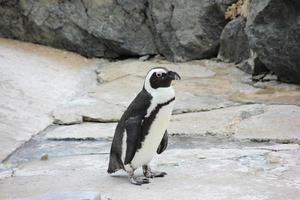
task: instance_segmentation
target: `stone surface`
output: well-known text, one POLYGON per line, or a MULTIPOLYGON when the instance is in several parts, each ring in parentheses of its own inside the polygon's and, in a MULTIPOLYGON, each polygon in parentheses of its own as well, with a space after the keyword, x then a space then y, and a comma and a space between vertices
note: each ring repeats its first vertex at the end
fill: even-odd
POLYGON ((225 62, 230 62, 239 63, 246 59, 250 58, 250 50, 248 42, 248 39, 244 29, 245 29, 246 23, 246 18, 242 17, 239 17, 229 22, 224 28, 220 37, 220 47, 218 55, 218 58, 225 62))
POLYGON ((48 192, 42 195, 37 198, 39 200, 52 200, 56 199, 73 200, 100 200, 101 198, 99 193, 95 192, 79 192, 75 191, 77 192, 48 192))
POLYGON ((265 106, 257 104, 255 105, 249 105, 237 106, 205 112, 190 113, 178 115, 173 116, 170 126, 169 131, 172 134, 195 135, 222 135, 229 136, 234 135, 236 131, 236 127, 240 122, 246 118, 249 118, 254 115, 258 115, 264 112, 265 106))
POLYGON ((236 128, 236 132, 235 137, 240 139, 249 138, 283 140, 294 140, 299 143, 300 141, 300 119, 299 121, 300 113, 300 106, 285 105, 281 105, 275 106, 272 105, 267 107, 265 112, 259 115, 256 115, 250 118, 245 119, 239 123, 236 128))
POLYGON ((104 83, 120 79, 130 75, 137 76, 143 78, 151 68, 156 67, 164 67, 170 70, 179 71, 182 79, 197 78, 207 78, 215 76, 215 72, 209 69, 198 64, 188 63, 173 63, 161 60, 157 61, 148 61, 142 62, 136 59, 129 59, 127 60, 114 62, 105 64, 101 66, 98 70, 98 78, 99 82, 104 83))
POLYGON ((257 56, 258 55, 252 55, 251 57, 241 62, 238 66, 238 68, 245 72, 254 76, 265 74, 269 72, 269 68, 268 70, 265 65, 261 62, 257 56))
POLYGON ((53 113, 56 124, 67 124, 80 123, 84 121, 112 122, 117 121, 126 108, 142 88, 144 80, 143 79, 148 70, 152 67, 162 66, 180 73, 182 80, 174 83, 176 91, 176 101, 174 110, 174 114, 177 114, 189 112, 206 111, 238 105, 242 103, 265 103, 288 104, 294 104, 299 105, 300 91, 298 86, 280 84, 276 82, 252 83, 252 77, 244 73, 237 69, 232 65, 205 60, 174 64, 164 61, 146 61, 142 62, 135 59, 106 63, 100 66, 97 71, 97 79, 100 84, 96 87, 87 88, 86 95, 77 96, 72 100, 67 102, 62 106, 57 108, 53 113))
POLYGON ((299 119, 300 111, 300 107, 291 105, 270 105, 270 106, 258 104, 248 105, 237 106, 205 112, 182 114, 173 116, 170 126, 169 131, 172 134, 197 135, 197 134, 206 135, 219 135, 232 136, 238 139, 268 139, 282 141, 288 141, 298 143, 300 143, 300 123, 299 119))
MULTIPOLYGON (((279 83, 271 77, 262 82, 251 82, 251 75, 244 73, 231 64, 207 60, 202 60, 180 63, 171 63, 156 57, 143 62, 135 59, 112 62, 104 60, 88 60, 76 55, 38 46, 0 39, 1 84, 0 111, 2 119, 0 124, 0 152, 10 156, 0 164, 0 199, 37 199, 44 195, 53 195, 76 191, 81 193, 91 191, 100 193, 102 199, 149 199, 232 199, 257 200, 271 199, 278 200, 299 198, 300 177, 299 121, 300 89, 297 85, 279 83), (168 149, 151 163, 155 169, 166 171, 168 176, 158 179, 152 179, 150 184, 139 187, 129 184, 126 173, 120 172, 110 177, 106 172, 111 141, 116 123, 106 123, 116 121, 142 87, 145 75, 150 67, 163 66, 176 71, 182 76, 182 80, 174 83, 176 98, 175 108, 169 130, 170 134, 168 149)), ((143 174, 139 168, 137 175, 143 174)), ((125 7, 129 10, 135 7, 125 7)))
POLYGON ((226 23, 224 17, 224 13, 227 6, 231 4, 234 0, 219 1, 197 0, 183 2, 178 0, 158 1, 146 0, 140 1, 136 0, 132 1, 124 0, 110 0, 100 1, 94 0, 56 1, 50 4, 46 1, 41 0, 35 1, 11 1, 5 0, 1 2, 0 17, 4 19, 0 21, 0 33, 1 37, 15 38, 26 41, 38 43, 77 52, 86 56, 113 58, 134 56, 151 55, 160 53, 165 56, 170 60, 175 60, 179 61, 212 57, 216 55, 219 42, 219 37, 222 30, 226 23))
MULTIPOLYGON (((233 198, 249 200, 254 198, 257 199, 272 199, 276 200, 287 199, 297 199, 300 193, 299 188, 299 169, 300 161, 299 146, 292 150, 284 150, 274 151, 266 149, 252 148, 241 146, 238 149, 228 146, 224 148, 214 148, 176 149, 168 150, 160 156, 156 157, 152 163, 153 168, 166 171, 169 174, 163 178, 152 179, 150 184, 139 187, 129 184, 128 179, 123 171, 111 176, 107 175, 106 170, 108 159, 108 155, 87 155, 58 158, 54 158, 48 161, 35 161, 21 165, 15 170, 14 177, 0 180, 0 199, 11 199, 30 198, 37 197, 44 193, 49 192, 82 191, 93 191, 101 193, 101 199, 140 199, 141 195, 145 199, 173 199, 177 198, 184 199, 220 199, 228 200, 233 198), (214 188, 218 188, 218 194, 214 188)), ((139 169, 136 174, 141 175, 141 171, 139 169)), ((276 144, 271 148, 277 149, 276 144)))
POLYGON ((230 106, 239 105, 239 103, 238 103, 216 95, 194 94, 191 92, 181 92, 177 94, 176 98, 176 102, 175 106, 173 110, 173 114, 179 114, 184 113, 195 112, 208 111, 216 109, 228 107, 230 106))
POLYGON ((152 34, 145 22, 145 15, 142 13, 146 6, 141 2, 136 1, 132 2, 110 0, 102 1, 98 1, 94 0, 90 1, 81 0, 69 1, 55 1, 51 3, 41 0, 36 1, 5 1, 1 2, 1 18, 6 18, 0 22, 1 29, 0 33, 1 37, 16 38, 26 41, 38 43, 81 53, 83 55, 87 56, 115 58, 115 57, 151 54, 157 53, 152 34))
POLYGON ((203 0, 199 1, 197 0, 185 1, 173 0, 161 1, 149 0, 149 7, 148 16, 151 20, 152 29, 154 30, 154 37, 160 53, 174 61, 181 61, 213 57, 217 55, 220 33, 221 35, 222 30, 226 23, 224 16, 225 8, 235 1, 215 1, 203 0))
POLYGON ((67 102, 58 108, 54 110, 52 114, 54 119, 54 123, 59 124, 76 124, 80 123, 84 121, 101 122, 113 122, 118 121, 126 107, 111 103, 106 102, 101 99, 92 98, 88 98, 76 99, 77 100, 67 102))
POLYGON ((59 126, 51 131, 47 132, 46 137, 47 139, 58 140, 65 140, 80 139, 84 140, 89 139, 112 139, 116 125, 116 123, 85 123, 81 124, 65 126, 59 126))
MULTIPOLYGON (((232 65, 208 60, 195 61, 182 63, 172 63, 154 58, 143 62, 137 59, 133 59, 116 62, 110 62, 103 60, 88 60, 76 55, 38 46, 6 40, 1 40, 1 58, 2 68, 1 92, 6 95, 1 96, 1 113, 3 120, 1 127, 2 139, 0 144, 3 149, 1 153, 1 159, 3 159, 35 134, 41 131, 53 122, 59 124, 73 124, 87 122, 114 122, 118 120, 123 112, 135 96, 142 88, 144 76, 151 67, 162 66, 176 71, 182 76, 182 80, 174 83, 177 97, 174 110, 174 115, 189 112, 198 112, 214 110, 240 105, 244 103, 289 104, 299 105, 300 99, 300 91, 299 86, 279 83, 275 81, 253 83, 250 76, 237 69, 232 65), (19 70, 25 67, 27 70, 19 70)), ((206 130, 215 131, 204 125, 199 134, 204 134, 206 130)), ((227 119, 220 119, 221 126, 215 130, 223 130, 222 120, 227 119)), ((230 131, 222 134, 229 134, 230 131)), ((183 129, 179 126, 178 130, 183 129)), ((193 129, 194 133, 198 131, 193 129)))
POLYGON ((300 31, 300 23, 299 19, 300 15, 300 5, 299 1, 292 1, 262 0, 252 0, 250 7, 250 11, 247 22, 246 31, 249 41, 250 48, 256 52, 260 60, 266 67, 277 75, 281 81, 300 83, 300 69, 299 65, 300 61, 300 39, 299 34, 294 34, 300 31))
POLYGON ((49 114, 54 108, 72 96, 88 83, 90 78, 89 74, 92 70, 93 61, 89 61, 77 55, 50 49, 38 47, 34 45, 0 39, 0 94, 0 129, 1 143, 0 160, 5 159, 8 155, 25 142, 53 122, 49 114))

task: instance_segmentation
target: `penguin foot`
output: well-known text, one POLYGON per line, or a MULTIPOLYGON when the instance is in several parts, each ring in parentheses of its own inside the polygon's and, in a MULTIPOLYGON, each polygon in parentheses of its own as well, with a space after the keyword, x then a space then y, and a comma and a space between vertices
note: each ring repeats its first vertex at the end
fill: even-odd
POLYGON ((132 177, 129 179, 132 184, 137 185, 147 184, 150 183, 149 179, 144 177, 132 177))
POLYGON ((165 172, 156 171, 152 171, 149 165, 144 165, 143 168, 143 172, 145 177, 150 178, 161 177, 163 177, 168 174, 165 172))
POLYGON ((149 173, 149 171, 143 175, 145 175, 145 177, 150 178, 161 177, 163 177, 168 174, 166 172, 154 171, 150 171, 149 173))

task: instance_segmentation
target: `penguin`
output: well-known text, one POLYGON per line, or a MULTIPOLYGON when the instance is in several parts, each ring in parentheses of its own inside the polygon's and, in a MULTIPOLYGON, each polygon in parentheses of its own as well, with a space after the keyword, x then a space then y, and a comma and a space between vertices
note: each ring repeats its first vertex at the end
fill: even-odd
POLYGON ((147 74, 142 89, 130 104, 123 114, 116 127, 111 147, 110 154, 109 163, 107 172, 110 174, 120 170, 124 170, 127 172, 129 180, 132 184, 139 185, 150 183, 149 178, 159 177, 163 177, 168 174, 164 172, 155 171, 150 168, 149 164, 155 154, 160 154, 167 148, 168 138, 167 128, 170 120, 174 104, 175 96, 175 92, 171 84, 172 80, 180 80, 181 78, 178 73, 174 72, 162 67, 157 67, 151 69, 147 74), (134 176, 134 171, 141 166, 145 177, 138 177, 134 176))

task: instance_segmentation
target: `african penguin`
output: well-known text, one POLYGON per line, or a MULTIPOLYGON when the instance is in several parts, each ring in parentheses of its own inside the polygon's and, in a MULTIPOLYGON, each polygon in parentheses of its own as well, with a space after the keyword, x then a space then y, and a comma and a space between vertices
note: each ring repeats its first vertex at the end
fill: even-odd
POLYGON ((109 164, 108 169, 108 173, 113 173, 121 169, 125 170, 128 174, 129 179, 132 184, 141 185, 141 184, 150 183, 148 178, 161 177, 166 176, 165 172, 151 171, 149 164, 156 153, 160 154, 167 148, 168 138, 167 128, 170 120, 175 98, 175 92, 170 83, 174 80, 180 79, 180 76, 175 72, 167 70, 166 68, 158 67, 150 70, 146 76, 143 88, 124 112, 116 128, 111 147, 109 164), (139 167, 143 168, 144 177, 135 177, 134 172, 139 167))

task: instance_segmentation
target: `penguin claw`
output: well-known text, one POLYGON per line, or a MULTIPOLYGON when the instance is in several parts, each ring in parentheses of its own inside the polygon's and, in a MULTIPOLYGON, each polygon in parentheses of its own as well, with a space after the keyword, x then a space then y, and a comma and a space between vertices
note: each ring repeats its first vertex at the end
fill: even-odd
POLYGON ((154 172, 154 177, 163 177, 168 174, 165 172, 156 172, 155 174, 154 172))
POLYGON ((146 184, 150 183, 150 180, 148 178, 142 177, 137 177, 133 178, 134 177, 130 178, 130 182, 135 185, 139 185, 146 184))

